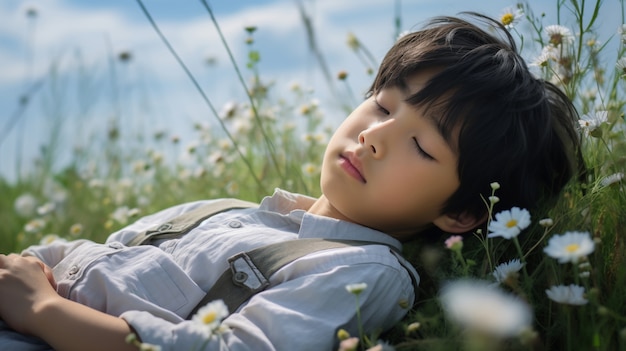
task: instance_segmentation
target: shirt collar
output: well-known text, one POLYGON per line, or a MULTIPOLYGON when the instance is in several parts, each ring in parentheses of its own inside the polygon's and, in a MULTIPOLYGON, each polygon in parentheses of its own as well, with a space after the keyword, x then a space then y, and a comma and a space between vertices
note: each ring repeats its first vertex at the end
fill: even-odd
POLYGON ((259 209, 269 211, 276 212, 289 217, 295 222, 301 223, 298 238, 315 238, 370 241, 390 246, 400 251, 402 246, 398 240, 385 233, 358 224, 323 216, 316 215, 308 213, 304 209, 308 209, 315 200, 315 198, 290 192, 277 188, 272 196, 268 196, 263 199, 260 204, 259 209))

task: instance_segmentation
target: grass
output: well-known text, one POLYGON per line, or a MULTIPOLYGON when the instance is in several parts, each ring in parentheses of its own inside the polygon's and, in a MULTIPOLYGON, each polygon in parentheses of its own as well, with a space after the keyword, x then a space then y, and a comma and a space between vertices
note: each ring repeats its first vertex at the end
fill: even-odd
MULTIPOLYGON (((529 303, 534 313, 532 328, 521 337, 510 337, 490 343, 502 349, 543 349, 626 350, 626 192, 623 178, 626 161, 626 122, 624 118, 626 61, 620 61, 626 51, 626 34, 619 33, 603 42, 596 32, 601 1, 586 5, 575 0, 557 0, 558 23, 576 23, 569 33, 561 32, 563 40, 571 40, 570 45, 560 45, 545 34, 549 24, 526 3, 517 5, 522 14, 510 29, 526 52, 537 53, 548 46, 557 49, 556 59, 534 60, 542 77, 558 84, 575 103, 581 115, 606 115, 606 122, 583 128, 584 154, 589 173, 585 182, 572 181, 558 202, 541 213, 532 213, 532 224, 515 240, 485 239, 483 233, 464 240, 462 249, 455 251, 446 249, 443 238, 424 238, 406 246, 406 256, 412 260, 423 277, 418 306, 392 330, 382 336, 399 350, 430 350, 471 349, 475 345, 467 332, 463 332, 444 314, 438 295, 444 281, 465 278, 491 280, 494 266, 514 258, 521 258, 527 265, 513 279, 501 285, 502 291, 519 296, 529 303), (595 250, 578 263, 560 263, 543 252, 551 237, 572 231, 587 233, 595 244, 595 250), (554 302, 546 296, 545 290, 560 284, 575 284, 584 287, 586 304, 575 306, 554 302), (554 224, 546 227, 538 223, 544 217, 552 218, 554 224), (606 43, 617 41, 617 52, 608 52, 606 43), (530 30, 521 32, 523 22, 530 30)), ((319 167, 325 144, 332 132, 324 128, 324 116, 313 94, 295 85, 287 96, 276 97, 272 86, 263 79, 257 66, 263 50, 254 47, 254 30, 249 28, 247 68, 239 76, 248 94, 248 99, 231 105, 220 112, 211 107, 219 127, 195 124, 193 140, 182 145, 178 137, 165 132, 143 136, 135 142, 121 141, 118 121, 110 125, 105 138, 87 150, 76 150, 69 162, 61 164, 53 149, 61 141, 55 129, 39 160, 14 182, 0 178, 0 222, 0 253, 17 252, 26 247, 58 236, 66 239, 87 238, 101 242, 111 233, 141 216, 181 202, 218 197, 235 197, 257 201, 275 187, 311 194, 319 193, 319 167), (300 116, 302 123, 291 124, 293 114, 300 116)), ((68 98, 62 94, 62 87, 55 86, 50 115, 62 124, 63 113, 59 109, 68 98)), ((367 58, 367 49, 354 37, 351 49, 367 58)), ((205 102, 210 105, 210 98, 197 86, 205 102)), ((310 25, 305 10, 301 8, 302 20, 310 25)), ((348 82, 327 82, 333 88, 348 82)), ((206 4, 215 25, 217 21, 206 4)), ((316 50, 319 63, 324 60, 316 50)))

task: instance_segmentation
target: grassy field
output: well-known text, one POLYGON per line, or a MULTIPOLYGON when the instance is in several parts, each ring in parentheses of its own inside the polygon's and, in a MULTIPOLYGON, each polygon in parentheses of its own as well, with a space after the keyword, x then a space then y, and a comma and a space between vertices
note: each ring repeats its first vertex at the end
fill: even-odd
MULTIPOLYGON (((485 233, 445 242, 448 237, 417 241, 406 246, 406 253, 423 277, 419 306, 383 338, 398 350, 503 349, 536 350, 626 350, 626 182, 624 176, 626 157, 626 123, 624 115, 626 72, 626 27, 609 38, 599 38, 595 29, 601 25, 596 13, 583 13, 584 2, 557 0, 559 16, 577 24, 576 29, 545 22, 524 2, 500 18, 528 52, 538 53, 529 59, 539 74, 560 86, 574 102, 581 116, 581 131, 588 174, 584 181, 572 181, 557 204, 541 213, 532 213, 530 225, 513 239, 487 238, 485 233), (526 303, 519 308, 530 313, 532 320, 520 333, 496 330, 516 314, 489 308, 502 300, 503 306, 515 307, 520 300, 526 303), (461 301, 465 306, 474 305, 480 313, 443 313, 454 308, 450 297, 486 296, 480 281, 498 285, 497 294, 488 301, 461 301), (608 42, 617 43, 617 52, 607 52, 608 42), (441 291, 445 280, 460 282, 441 291), (521 23, 530 24, 528 32, 520 32, 521 23), (559 261, 558 251, 570 254, 559 261), (507 303, 512 295, 519 299, 507 303)), ((249 99, 223 107, 212 125, 196 125, 192 143, 165 132, 146 136, 134 142, 119 139, 119 125, 111 125, 103 142, 87 150, 77 151, 68 163, 60 165, 53 155, 44 153, 28 172, 15 181, 0 178, 0 222, 0 253, 17 252, 30 245, 52 240, 86 238, 102 242, 109 234, 141 216, 181 202, 218 197, 237 197, 257 202, 276 187, 302 193, 319 194, 319 167, 326 142, 332 132, 324 127, 324 116, 313 93, 294 85, 287 96, 277 96, 256 68, 264 49, 253 47, 254 31, 250 29, 248 64, 243 73, 249 99), (302 123, 291 123, 295 114, 302 123)), ((495 212, 491 223, 499 222, 495 212)))

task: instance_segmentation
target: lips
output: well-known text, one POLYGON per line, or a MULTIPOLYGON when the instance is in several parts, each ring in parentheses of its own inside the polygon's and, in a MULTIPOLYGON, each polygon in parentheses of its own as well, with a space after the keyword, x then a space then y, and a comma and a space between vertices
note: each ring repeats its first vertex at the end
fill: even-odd
POLYGON ((358 158, 352 153, 345 153, 340 156, 339 163, 342 169, 349 175, 363 183, 367 183, 367 182, 361 170, 362 168, 361 164, 358 158))

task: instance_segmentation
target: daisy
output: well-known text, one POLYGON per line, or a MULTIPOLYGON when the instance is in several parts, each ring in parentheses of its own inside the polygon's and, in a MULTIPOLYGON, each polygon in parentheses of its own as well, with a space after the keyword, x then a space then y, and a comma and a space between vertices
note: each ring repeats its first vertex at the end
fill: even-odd
POLYGON ((16 199, 14 204, 14 208, 18 215, 22 217, 30 217, 35 215, 38 204, 36 197, 31 194, 28 193, 21 195, 16 199))
POLYGON ((192 321, 196 323, 203 331, 209 338, 220 327, 222 319, 228 316, 228 309, 225 303, 221 300, 216 300, 209 303, 198 310, 196 314, 192 317, 192 321))
POLYGON ((546 46, 542 48, 541 53, 532 61, 531 65, 539 67, 547 67, 550 61, 556 61, 559 56, 558 52, 554 47, 550 46, 546 46))
POLYGON ((544 252, 550 257, 558 259, 559 263, 564 263, 569 262, 576 263, 581 259, 585 257, 594 251, 595 245, 588 232, 567 232, 562 235, 555 235, 550 238, 548 245, 544 248, 544 252))
POLYGON ((549 39, 549 43, 554 46, 558 46, 570 44, 574 41, 574 37, 571 32, 569 28, 559 25, 551 25, 544 28, 547 34, 549 39))
POLYGON ((522 10, 510 7, 505 9, 500 17, 500 21, 505 27, 506 28, 510 30, 511 29, 520 21, 524 14, 522 10))
POLYGON ((453 321, 463 328, 476 330, 497 337, 503 338, 517 336, 524 330, 529 328, 533 318, 531 308, 521 300, 512 295, 507 294, 501 290, 491 286, 489 283, 475 280, 461 280, 445 284, 440 297, 446 315, 453 321))
POLYGON ((581 128, 589 133, 591 133, 600 127, 600 126, 608 121, 608 111, 595 111, 595 113, 591 113, 583 115, 579 120, 579 124, 581 128))
POLYGON ((616 64, 616 67, 623 75, 626 74, 626 57, 623 57, 619 59, 616 64))
POLYGON ((506 210, 496 214, 495 216, 495 220, 490 223, 487 231, 492 232, 486 236, 489 238, 498 237, 502 237, 506 239, 511 239, 517 236, 523 230, 529 226, 531 222, 530 217, 530 213, 525 209, 521 209, 517 207, 514 207, 510 210, 506 210))
POLYGON ((497 266, 492 273, 498 283, 503 283, 510 279, 517 279, 518 272, 521 270, 524 265, 519 259, 514 259, 508 262, 504 263, 497 266))
POLYGON ((365 283, 355 283, 353 284, 349 284, 345 286, 346 290, 351 293, 357 295, 358 295, 362 292, 367 288, 367 284, 365 283))
POLYGON ((581 286, 573 284, 567 286, 562 285, 554 286, 546 290, 547 296, 552 300, 558 303, 572 305, 585 305, 588 301, 584 297, 584 288, 581 286))

